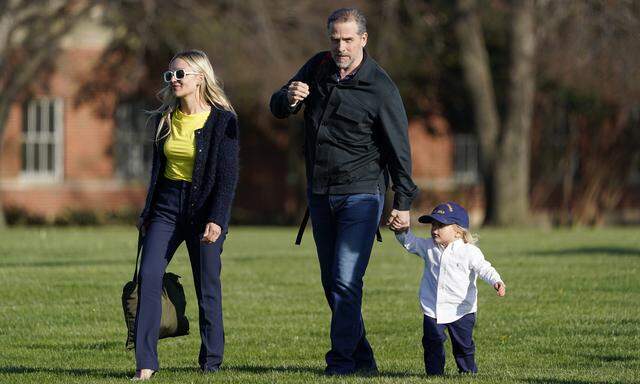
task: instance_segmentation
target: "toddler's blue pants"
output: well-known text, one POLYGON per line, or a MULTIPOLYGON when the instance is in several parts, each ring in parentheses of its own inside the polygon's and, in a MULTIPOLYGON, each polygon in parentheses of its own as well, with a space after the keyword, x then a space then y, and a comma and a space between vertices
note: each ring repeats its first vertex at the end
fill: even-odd
POLYGON ((426 373, 430 375, 441 375, 444 373, 445 361, 445 352, 444 343, 446 339, 445 329, 447 329, 451 339, 453 353, 458 369, 460 373, 477 373, 477 367, 474 360, 475 346, 472 337, 472 333, 476 318, 475 313, 470 313, 451 323, 445 324, 437 324, 435 319, 425 315, 423 322, 423 335, 422 342, 424 350, 424 358, 426 373))

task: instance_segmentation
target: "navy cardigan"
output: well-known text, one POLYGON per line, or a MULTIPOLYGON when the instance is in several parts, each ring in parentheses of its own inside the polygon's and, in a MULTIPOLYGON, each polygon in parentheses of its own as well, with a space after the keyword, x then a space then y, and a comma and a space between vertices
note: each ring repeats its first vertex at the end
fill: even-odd
MULTIPOLYGON (((213 222, 220 226, 226 232, 229 223, 231 208, 239 176, 239 129, 236 115, 231 112, 213 107, 208 117, 203 128, 195 131, 195 155, 187 217, 191 224, 202 226, 209 222, 213 222)), ((149 219, 153 207, 159 178, 163 176, 167 160, 163 149, 166 137, 154 144, 151 176, 144 209, 140 215, 146 223, 149 219)), ((158 125, 160 116, 155 121, 154 128, 158 125)))

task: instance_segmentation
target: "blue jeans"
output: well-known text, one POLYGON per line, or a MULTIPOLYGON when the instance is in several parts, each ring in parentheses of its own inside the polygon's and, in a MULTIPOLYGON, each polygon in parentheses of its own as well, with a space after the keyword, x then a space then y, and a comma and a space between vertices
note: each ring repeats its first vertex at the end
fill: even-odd
POLYGON ((331 350, 326 354, 327 374, 349 374, 361 369, 370 370, 377 369, 372 349, 367 340, 365 328, 361 313, 363 278, 369 261, 375 234, 378 228, 384 203, 384 195, 377 194, 320 195, 308 193, 309 209, 321 272, 321 279, 327 301, 332 312, 330 335, 331 341, 331 350))
POLYGON ((214 371, 219 368, 223 358, 224 338, 221 297, 221 285, 220 278, 222 245, 225 239, 224 233, 212 244, 201 243, 203 228, 189 221, 186 214, 189 197, 190 183, 182 181, 174 181, 162 178, 144 239, 139 276, 139 299, 135 327, 135 349, 137 369, 148 369, 159 370, 157 347, 162 309, 161 305, 162 281, 166 268, 179 245, 185 240, 189 255, 199 309, 199 326, 201 341, 199 356, 199 366, 204 371, 214 371))
POLYGON ((460 373, 477 373, 477 367, 474 360, 475 346, 472 337, 472 333, 476 318, 475 313, 470 313, 451 323, 445 324, 437 324, 436 319, 424 315, 423 330, 424 332, 422 342, 424 350, 424 360, 426 373, 432 375, 440 375, 444 374, 445 360, 445 352, 444 343, 446 339, 445 330, 447 328, 451 338, 453 355, 460 373))

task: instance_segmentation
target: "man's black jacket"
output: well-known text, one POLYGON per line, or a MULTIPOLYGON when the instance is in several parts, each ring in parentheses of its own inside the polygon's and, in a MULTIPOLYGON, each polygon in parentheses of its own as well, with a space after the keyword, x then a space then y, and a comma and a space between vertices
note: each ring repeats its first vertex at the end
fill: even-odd
POLYGON ((350 79, 338 82, 336 75, 338 70, 329 52, 321 52, 311 58, 286 85, 272 95, 270 106, 273 115, 278 118, 284 118, 299 111, 303 103, 306 107, 304 111, 305 131, 304 149, 308 184, 314 194, 383 193, 386 189, 389 173, 393 183, 395 209, 408 210, 417 193, 417 188, 411 178, 411 156, 407 128, 407 118, 400 95, 394 83, 379 65, 365 53, 362 63, 354 76, 350 79), (287 96, 287 88, 292 81, 300 81, 309 85, 310 95, 302 102, 291 108, 287 96))
MULTIPOLYGON (((231 208, 239 176, 239 130, 236 116, 231 112, 212 107, 211 111, 202 129, 195 130, 195 154, 188 210, 187 215, 191 223, 203 230, 206 223, 213 222, 220 226, 225 233, 228 228, 231 208)), ((151 176, 145 206, 141 214, 144 221, 148 221, 153 208, 159 180, 163 176, 167 160, 163 150, 166 137, 154 144, 151 176)), ((159 116, 154 122, 154 129, 159 124, 159 116)))

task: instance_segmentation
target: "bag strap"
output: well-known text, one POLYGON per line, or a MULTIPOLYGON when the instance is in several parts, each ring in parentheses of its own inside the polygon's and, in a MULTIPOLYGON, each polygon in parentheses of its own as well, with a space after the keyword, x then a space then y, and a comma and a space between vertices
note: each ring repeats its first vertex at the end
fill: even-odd
POLYGON ((300 224, 297 236, 295 241, 295 245, 300 245, 309 217, 310 213, 309 212, 309 208, 307 207, 303 218, 300 224))
MULTIPOLYGON (((297 236, 296 235, 295 245, 300 245, 310 214, 309 213, 309 209, 307 205, 304 216, 300 224, 297 236)), ((379 228, 377 228, 376 233, 376 238, 378 242, 382 242, 382 237, 379 228)))
POLYGON ((137 253, 135 267, 133 276, 132 281, 137 282, 138 270, 138 263, 140 256, 143 243, 143 238, 142 231, 138 230, 138 238, 137 253))

